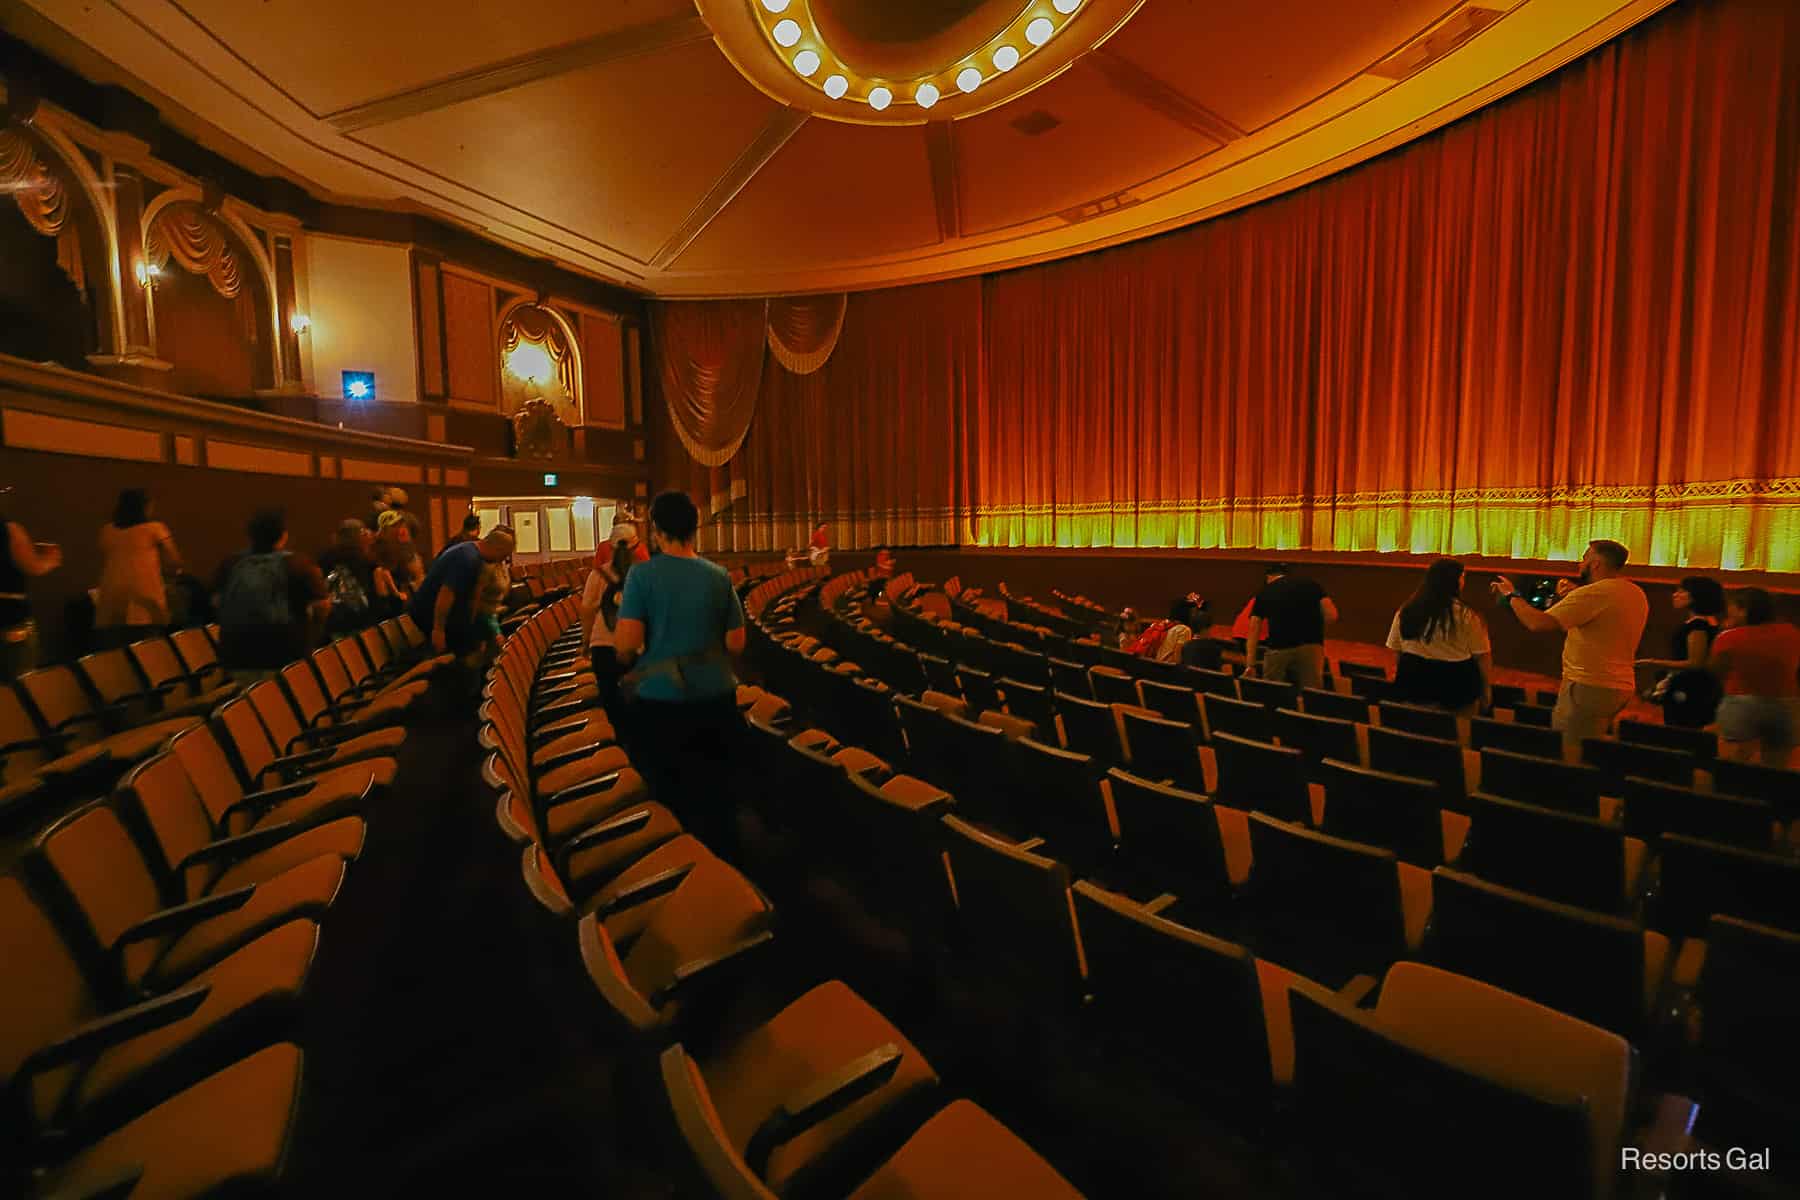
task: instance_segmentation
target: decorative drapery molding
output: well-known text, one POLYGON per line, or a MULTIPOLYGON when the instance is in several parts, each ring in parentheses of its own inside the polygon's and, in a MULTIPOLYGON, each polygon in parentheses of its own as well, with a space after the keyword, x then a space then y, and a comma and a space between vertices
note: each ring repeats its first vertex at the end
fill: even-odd
POLYGON ((501 326, 500 361, 509 378, 503 380, 502 397, 504 409, 509 412, 519 411, 532 401, 541 400, 554 408, 562 424, 574 426, 582 423, 578 375, 573 347, 562 323, 547 309, 535 304, 520 304, 507 314, 501 326), (542 350, 549 361, 552 377, 548 379, 528 377, 515 369, 513 356, 523 342, 542 350), (516 396, 517 404, 505 403, 516 396), (534 395, 532 384, 541 395, 534 395))
POLYGON ((85 265, 76 228, 71 219, 71 196, 62 178, 40 159, 31 143, 15 130, 0 129, 0 192, 10 192, 27 222, 38 234, 56 239, 58 265, 84 295, 87 289, 85 265))
POLYGON ((731 461, 748 434, 755 409, 765 356, 768 303, 762 300, 659 304, 653 307, 652 328, 658 355, 664 402, 674 431, 691 458, 703 466, 716 467, 731 461))
POLYGON ((145 259, 160 270, 172 260, 189 273, 206 277, 215 291, 225 299, 235 298, 243 288, 244 274, 224 227, 198 205, 190 202, 179 202, 162 209, 151 223, 145 239, 145 259))
POLYGON ((773 298, 768 302, 767 329, 768 348, 784 368, 796 374, 811 374, 826 364, 836 346, 842 330, 847 304, 847 293, 831 295, 773 298))

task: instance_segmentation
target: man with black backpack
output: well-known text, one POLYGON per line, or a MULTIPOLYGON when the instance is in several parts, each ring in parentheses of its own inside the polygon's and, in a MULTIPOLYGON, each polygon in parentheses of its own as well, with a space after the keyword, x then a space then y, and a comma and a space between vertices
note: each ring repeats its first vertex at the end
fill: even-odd
POLYGON ((228 559, 219 572, 215 605, 220 628, 219 662, 228 670, 238 675, 260 675, 276 670, 308 652, 314 620, 322 620, 330 608, 329 595, 321 571, 308 557, 287 551, 288 533, 283 512, 277 508, 258 511, 249 522, 250 549, 228 559))

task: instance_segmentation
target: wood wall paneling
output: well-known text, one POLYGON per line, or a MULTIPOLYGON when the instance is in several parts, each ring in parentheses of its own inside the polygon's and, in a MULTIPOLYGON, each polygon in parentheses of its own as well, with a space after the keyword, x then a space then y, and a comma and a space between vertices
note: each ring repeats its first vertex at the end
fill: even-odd
POLYGON ((492 286, 488 283, 446 271, 442 275, 446 337, 448 394, 451 398, 497 408, 497 342, 494 331, 495 315, 492 286))
POLYGON ((145 462, 161 462, 165 457, 162 434, 158 431, 68 418, 8 407, 0 416, 0 429, 9 448, 145 462))
POLYGON ((347 480, 361 480, 386 484, 422 483, 424 479, 424 469, 421 465, 351 458, 345 457, 341 465, 341 477, 347 480))
POLYGON ((643 368, 640 329, 636 324, 628 324, 624 326, 625 337, 624 342, 626 358, 626 383, 630 424, 635 427, 644 425, 643 390, 643 368))
POLYGON ((446 396, 445 332, 440 270, 434 262, 417 260, 415 269, 416 309, 418 322, 417 339, 419 348, 421 389, 425 397, 439 400, 446 396))
POLYGON ((468 469, 457 467, 447 467, 445 471, 445 485, 456 487, 468 487, 470 478, 468 469))
POLYGON ((206 444, 206 464, 214 469, 292 476, 311 476, 314 472, 312 454, 306 451, 286 450, 272 447, 208 438, 206 444))
POLYGON ((432 413, 426 415, 426 440, 443 444, 446 440, 446 419, 442 413, 432 413))
POLYGON ((578 328, 581 339, 585 420, 588 425, 621 430, 627 423, 626 359, 622 326, 616 320, 580 312, 578 328))
POLYGON ((198 446, 195 438, 183 435, 174 435, 172 440, 174 461, 178 464, 192 466, 198 464, 198 446))

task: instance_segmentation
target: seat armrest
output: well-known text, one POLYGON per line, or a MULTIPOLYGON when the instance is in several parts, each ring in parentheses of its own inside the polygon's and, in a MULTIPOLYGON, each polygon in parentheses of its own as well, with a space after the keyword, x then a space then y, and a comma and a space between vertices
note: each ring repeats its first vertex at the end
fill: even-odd
POLYGON ((195 924, 241 907, 253 896, 256 887, 252 885, 220 893, 162 910, 136 923, 123 932, 113 944, 112 950, 116 955, 129 945, 154 937, 181 932, 195 924))
POLYGON ((571 786, 552 794, 544 803, 546 809, 553 808, 572 801, 584 798, 609 789, 616 783, 622 772, 615 770, 571 786))
POLYGON ((688 863, 653 875, 621 891, 596 911, 603 919, 674 892, 693 870, 695 864, 688 863))
POLYGON ((757 1128, 748 1141, 744 1155, 746 1164, 759 1179, 765 1174, 769 1159, 777 1147, 841 1113, 860 1100, 873 1094, 895 1077, 904 1055, 895 1043, 887 1043, 852 1061, 831 1075, 783 1101, 757 1128))
POLYGON ((1142 906, 1144 911, 1151 915, 1158 915, 1179 901, 1176 894, 1164 892, 1142 906))
POLYGON ((299 831, 292 822, 281 822, 234 836, 221 839, 193 851, 176 866, 175 872, 178 876, 193 867, 244 857, 279 843, 299 831))
POLYGON ((564 858, 579 851, 636 834, 648 826, 652 816, 649 809, 642 808, 608 820, 589 828, 570 838, 562 846, 560 852, 564 858))
POLYGON ((703 982, 709 985, 732 974, 746 969, 758 958, 757 952, 774 944, 774 933, 768 929, 740 941, 722 953, 705 959, 693 960, 677 967, 669 983, 653 991, 649 997, 652 1007, 661 1010, 672 999, 691 990, 703 982))
POLYGON ((317 780, 305 779, 244 795, 228 807, 223 816, 222 824, 229 826, 231 819, 238 814, 254 814, 282 801, 304 795, 316 786, 317 780))
POLYGON ((25 1059, 14 1076, 13 1086, 18 1087, 37 1074, 93 1055, 120 1043, 183 1019, 197 1011, 210 992, 210 985, 200 984, 169 993, 115 1012, 84 1025, 73 1032, 35 1051, 25 1059))
POLYGON ((582 700, 567 700, 534 710, 531 715, 534 729, 550 719, 579 712, 596 706, 588 701, 582 700))
POLYGON ((596 740, 579 747, 542 760, 534 763, 534 770, 541 772, 575 761, 606 748, 614 743, 603 740, 596 740))
POLYGON ((1363 1007, 1377 989, 1379 982, 1374 975, 1360 974, 1353 977, 1337 991, 1337 997, 1353 1007, 1363 1007))

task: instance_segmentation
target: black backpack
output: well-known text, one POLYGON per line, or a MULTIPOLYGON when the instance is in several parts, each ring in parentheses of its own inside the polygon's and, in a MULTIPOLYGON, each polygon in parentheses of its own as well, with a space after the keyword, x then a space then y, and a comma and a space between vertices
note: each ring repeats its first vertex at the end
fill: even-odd
POLYGON ((288 596, 288 551, 274 551, 266 553, 247 553, 234 564, 222 589, 217 609, 219 622, 223 628, 240 628, 256 626, 283 626, 293 622, 288 596))

